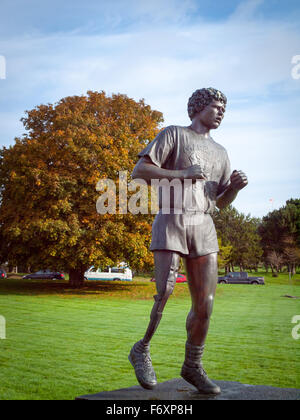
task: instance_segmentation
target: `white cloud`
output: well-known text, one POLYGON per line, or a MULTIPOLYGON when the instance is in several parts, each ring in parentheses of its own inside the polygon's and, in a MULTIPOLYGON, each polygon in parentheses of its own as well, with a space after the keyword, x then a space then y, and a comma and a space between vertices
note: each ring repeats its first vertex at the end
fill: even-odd
MULTIPOLYGON (((85 94, 87 90, 104 90, 109 93, 118 92, 125 93, 136 99, 144 98, 152 107, 164 113, 166 124, 189 124, 186 108, 187 99, 195 89, 204 86, 215 86, 227 94, 229 101, 227 114, 222 128, 212 135, 227 147, 234 167, 240 163, 251 179, 251 183, 236 203, 240 207, 250 197, 249 210, 258 216, 266 213, 260 203, 265 202, 270 192, 274 197, 278 191, 277 203, 288 199, 296 187, 292 180, 297 178, 296 150, 299 156, 299 146, 295 139, 299 136, 299 121, 296 116, 296 111, 299 107, 300 82, 291 78, 291 57, 300 53, 300 32, 292 24, 254 19, 254 13, 262 1, 247 1, 226 21, 211 23, 200 20, 192 25, 184 23, 188 15, 195 9, 196 1, 176 2, 176 9, 172 0, 164 1, 164 7, 158 11, 158 0, 150 2, 128 2, 128 10, 136 6, 135 15, 141 18, 124 33, 105 35, 83 35, 77 32, 38 36, 0 41, 0 51, 7 51, 7 79, 0 82, 1 95, 0 102, 5 110, 0 116, 0 122, 2 127, 1 142, 8 144, 18 134, 20 113, 16 114, 16 109, 29 109, 42 102, 54 102, 67 95, 85 94), (281 180, 286 180, 286 188, 279 187, 281 180), (151 27, 154 18, 157 25, 151 27), (169 15, 170 24, 166 24, 169 15), (143 25, 145 17, 148 21, 143 25)), ((115 20, 116 27, 120 19, 117 6, 105 7, 104 16, 107 22, 115 20)), ((125 6, 118 2, 120 16, 125 6)))
POLYGON ((249 21, 247 20, 252 19, 254 18, 256 13, 259 8, 264 2, 264 0, 246 0, 248 1, 241 2, 237 7, 233 14, 231 15, 231 19, 239 21, 244 20, 249 21))
POLYGON ((107 33, 122 32, 126 28, 152 28, 156 25, 178 25, 186 22, 191 14, 196 12, 203 0, 115 0, 111 1, 99 0, 90 0, 84 3, 80 0, 67 0, 61 1, 57 0, 47 1, 32 0, 25 2, 21 0, 1 0, 0 32, 3 39, 7 39, 20 34, 33 34, 37 36, 47 33, 52 33, 55 27, 57 32, 88 33, 107 33))
POLYGON ((231 21, 217 24, 203 24, 179 30, 171 26, 151 31, 132 32, 120 35, 86 36, 62 34, 44 37, 10 41, 8 46, 5 42, 0 43, 0 48, 9 51, 10 72, 16 83, 22 85, 24 78, 18 76, 23 75, 30 88, 38 87, 40 82, 48 82, 52 92, 54 88, 58 96, 70 88, 76 91, 92 87, 132 91, 143 96, 174 92, 176 90, 194 89, 195 86, 214 84, 233 95, 254 95, 268 93, 268 88, 274 84, 286 81, 292 84, 291 71, 291 58, 297 51, 300 40, 299 33, 290 25, 283 23, 250 22, 247 26, 231 21))

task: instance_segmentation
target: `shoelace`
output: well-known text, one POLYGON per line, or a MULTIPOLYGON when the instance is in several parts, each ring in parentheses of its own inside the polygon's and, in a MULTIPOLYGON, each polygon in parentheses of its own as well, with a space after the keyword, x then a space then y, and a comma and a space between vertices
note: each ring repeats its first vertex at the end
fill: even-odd
POLYGON ((206 377, 207 379, 208 376, 206 372, 202 366, 198 367, 197 370, 199 370, 202 376, 206 377))
POLYGON ((208 376, 202 365, 202 364, 199 365, 194 367, 201 375, 206 377, 207 378, 208 376))
POLYGON ((152 361, 150 355, 146 353, 143 353, 144 357, 144 362, 148 367, 152 367, 152 361))

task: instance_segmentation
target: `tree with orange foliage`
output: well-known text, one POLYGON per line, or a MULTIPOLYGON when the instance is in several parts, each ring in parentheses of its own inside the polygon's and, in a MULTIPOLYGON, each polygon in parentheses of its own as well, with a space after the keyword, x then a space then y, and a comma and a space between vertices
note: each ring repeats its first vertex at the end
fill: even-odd
POLYGON ((99 215, 96 210, 96 203, 100 193, 96 191, 97 180, 108 178, 117 182, 119 171, 126 171, 130 174, 136 162, 138 153, 155 137, 159 130, 159 125, 163 120, 161 113, 152 109, 141 100, 137 102, 125 95, 115 94, 110 97, 103 92, 89 92, 84 96, 66 97, 54 105, 41 105, 30 111, 26 111, 26 118, 21 119, 28 133, 17 139, 13 147, 1 149, 0 154, 0 193, 1 197, 0 210, 0 247, 2 260, 17 265, 25 264, 34 268, 51 268, 68 271, 71 285, 76 286, 83 284, 83 274, 90 265, 102 267, 125 260, 134 268, 140 269, 152 264, 152 255, 148 250, 151 237, 151 223, 153 219, 152 215, 113 214, 99 215))

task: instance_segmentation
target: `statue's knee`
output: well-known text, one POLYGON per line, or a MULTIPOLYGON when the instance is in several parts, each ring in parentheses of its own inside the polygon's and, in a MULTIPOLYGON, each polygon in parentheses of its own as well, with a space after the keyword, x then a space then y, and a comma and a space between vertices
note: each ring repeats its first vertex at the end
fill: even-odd
POLYGON ((167 286, 165 292, 166 296, 168 297, 173 293, 174 289, 174 282, 167 282, 167 286))
POLYGON ((173 284, 169 282, 168 281, 163 295, 164 300, 165 299, 168 299, 169 297, 173 292, 174 288, 174 284, 173 284))
POLYGON ((214 301, 214 297, 213 295, 209 295, 208 297, 207 304, 207 317, 210 318, 211 314, 212 314, 214 301))
POLYGON ((197 318, 202 319, 206 319, 206 320, 210 319, 213 309, 214 300, 214 296, 213 295, 209 295, 204 301, 200 302, 197 308, 196 309, 197 318))

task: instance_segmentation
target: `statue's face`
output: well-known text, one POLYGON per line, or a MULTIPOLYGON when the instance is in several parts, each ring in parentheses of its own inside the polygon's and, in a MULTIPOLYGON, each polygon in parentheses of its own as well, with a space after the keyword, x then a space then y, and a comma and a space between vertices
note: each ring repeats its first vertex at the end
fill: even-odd
POLYGON ((214 129, 218 128, 221 123, 224 116, 225 110, 225 106, 223 102, 215 100, 211 100, 213 101, 208 105, 201 111, 196 116, 202 124, 203 125, 207 127, 209 129, 214 129))

